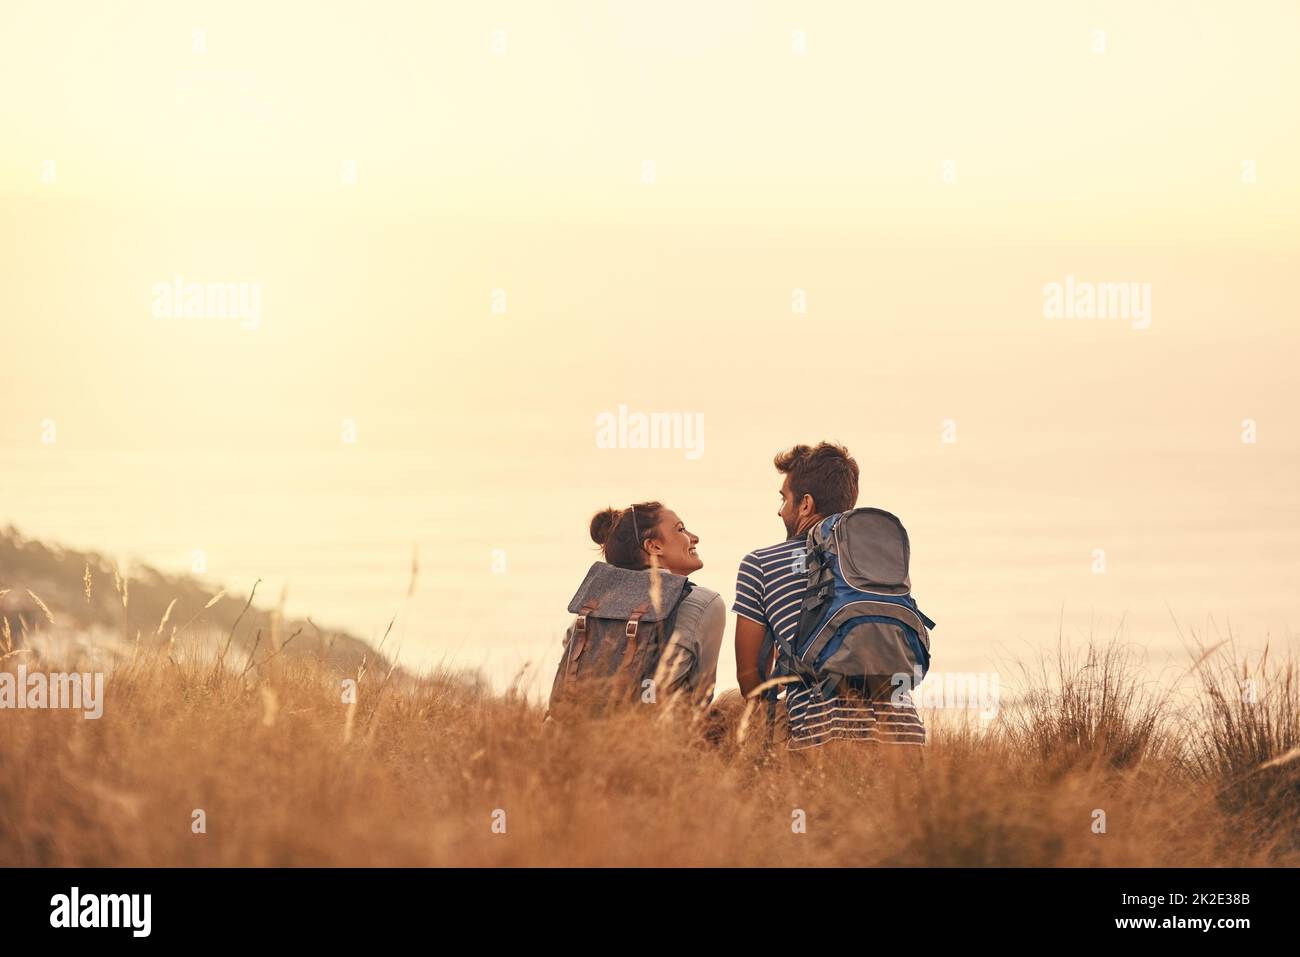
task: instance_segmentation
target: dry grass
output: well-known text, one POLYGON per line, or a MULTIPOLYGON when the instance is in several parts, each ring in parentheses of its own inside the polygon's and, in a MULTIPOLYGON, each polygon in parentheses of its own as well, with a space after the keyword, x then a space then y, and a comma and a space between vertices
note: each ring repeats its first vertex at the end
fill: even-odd
POLYGON ((1142 763, 1177 754, 1176 725, 1171 721, 1170 688, 1162 688, 1148 676, 1139 651, 1115 638, 1105 642, 1094 641, 1072 648, 1060 637, 1055 655, 1042 655, 1034 669, 1021 662, 1019 686, 1025 689, 1019 707, 1000 712, 1000 728, 1011 752, 1048 773, 1065 773, 1072 769, 1093 764, 1116 770, 1131 769, 1142 763))
POLYGON ((1238 821, 1238 840, 1245 844, 1268 847, 1273 855, 1292 860, 1300 851, 1300 686, 1294 661, 1288 660, 1269 669, 1267 647, 1256 668, 1222 655, 1198 670, 1201 692, 1194 734, 1187 750, 1186 769, 1198 788, 1213 789, 1221 806, 1238 821))
POLYGON ((1294 669, 1288 664, 1259 678, 1259 702, 1241 701, 1235 663, 1203 667, 1204 710, 1189 721, 1143 690, 1130 661, 1112 647, 1088 647, 1052 662, 1020 707, 1004 711, 988 730, 931 722, 931 743, 923 752, 844 746, 803 756, 768 747, 762 727, 737 742, 735 711, 707 726, 681 715, 637 712, 557 731, 542 728, 537 705, 448 673, 387 682, 382 671, 361 675, 356 707, 341 701, 342 674, 319 658, 278 656, 224 665, 183 645, 146 649, 108 675, 104 716, 98 721, 59 711, 0 711, 0 864, 11 865, 1180 865, 1298 865, 1296 761, 1282 759, 1300 742, 1294 669), (191 833, 193 810, 206 812, 207 833, 191 833), (1092 831, 1096 808, 1106 813, 1106 833, 1092 831), (806 814, 806 833, 793 832, 796 809, 806 814), (492 830, 496 810, 505 811, 505 834, 492 830))

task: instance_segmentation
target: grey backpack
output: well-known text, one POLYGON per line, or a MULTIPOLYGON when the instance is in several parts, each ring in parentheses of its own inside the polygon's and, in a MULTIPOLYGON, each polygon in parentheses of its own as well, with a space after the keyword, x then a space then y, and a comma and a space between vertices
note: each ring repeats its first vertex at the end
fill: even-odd
POLYGON ((687 578, 659 571, 622 569, 600 560, 592 565, 567 610, 577 616, 569 631, 554 680, 549 705, 549 715, 557 719, 577 713, 599 713, 621 705, 646 700, 645 692, 654 678, 664 650, 672 634, 678 609, 693 586, 687 578), (652 575, 658 576, 657 595, 652 587, 652 575))

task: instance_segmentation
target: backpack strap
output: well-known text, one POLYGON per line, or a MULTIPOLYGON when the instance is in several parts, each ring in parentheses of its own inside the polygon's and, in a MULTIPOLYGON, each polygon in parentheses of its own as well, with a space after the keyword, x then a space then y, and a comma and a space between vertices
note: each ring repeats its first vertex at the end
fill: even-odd
POLYGON ((808 583, 802 603, 797 632, 796 644, 801 644, 812 634, 822 616, 825 605, 832 598, 834 589, 834 575, 829 557, 821 547, 814 546, 810 535, 807 563, 808 583))
POLYGON ((688 579, 684 584, 681 591, 668 614, 657 624, 660 628, 660 633, 666 640, 671 638, 675 632, 677 618, 683 604, 696 586, 688 579))
POLYGON ((579 668, 579 660, 587 644, 588 639, 587 622, 587 617, 599 607, 599 599, 592 599, 584 603, 580 609, 574 624, 574 629, 569 652, 568 666, 566 670, 566 680, 577 676, 579 668))
MULTIPOLYGON (((792 674, 809 681, 816 681, 817 674, 804 662, 799 657, 792 646, 768 625, 764 641, 760 653, 760 677, 764 679, 792 674), (774 644, 778 650, 777 661, 771 675, 764 676, 763 671, 766 660, 770 655, 774 644)), ((774 698, 779 689, 775 687, 765 692, 774 698)))
MULTIPOLYGON (((808 531, 806 556, 807 586, 803 600, 794 646, 780 636, 768 625, 760 652, 759 672, 761 680, 792 675, 801 679, 805 685, 818 688, 819 693, 826 694, 838 681, 837 676, 820 674, 798 655, 795 647, 812 633, 834 588, 834 576, 819 534, 821 522, 808 531), (777 651, 776 662, 771 675, 764 674, 764 669, 775 645, 777 651)), ((775 686, 763 692, 768 704, 769 722, 774 721, 776 701, 781 689, 775 686)))
POLYGON ((642 602, 633 611, 627 621, 625 628, 626 642, 622 659, 619 666, 619 672, 626 670, 631 664, 638 646, 639 619, 649 610, 649 602, 642 602))
MULTIPOLYGON (((794 646, 776 634, 769 624, 760 655, 760 677, 765 678, 761 669, 774 644, 778 650, 777 665, 770 678, 793 673, 810 684, 817 683, 819 675, 803 662, 795 650, 797 645, 808 637, 816 625, 826 601, 830 599, 834 584, 833 574, 817 535, 820 523, 808 532, 806 555, 807 586, 803 600, 794 646)), ((779 689, 768 690, 772 701, 779 689)))

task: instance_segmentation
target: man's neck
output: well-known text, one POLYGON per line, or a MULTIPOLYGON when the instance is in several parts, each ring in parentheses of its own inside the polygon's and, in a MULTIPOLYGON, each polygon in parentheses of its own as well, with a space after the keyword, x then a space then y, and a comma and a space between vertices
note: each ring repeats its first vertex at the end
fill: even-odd
POLYGON ((824 519, 824 516, 818 515, 812 516, 795 531, 787 540, 800 539, 806 536, 808 530, 815 526, 824 519))

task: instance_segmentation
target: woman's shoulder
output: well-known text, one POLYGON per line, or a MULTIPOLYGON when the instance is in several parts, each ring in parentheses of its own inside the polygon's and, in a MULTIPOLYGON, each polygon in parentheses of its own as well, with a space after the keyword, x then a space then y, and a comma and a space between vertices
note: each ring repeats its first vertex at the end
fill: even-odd
POLYGON ((714 636, 720 635, 725 625, 725 605, 716 591, 692 583, 692 587, 677 608, 675 620, 675 638, 695 647, 714 636))
POLYGON ((701 608, 704 608, 713 602, 722 599, 719 593, 706 587, 698 585, 692 582, 692 587, 689 592, 684 601, 692 603, 701 608))
POLYGON ((688 617, 703 623, 705 627, 714 627, 717 622, 725 620, 726 606, 719 593, 711 589, 692 583, 692 587, 682 602, 682 610, 688 611, 688 617))

